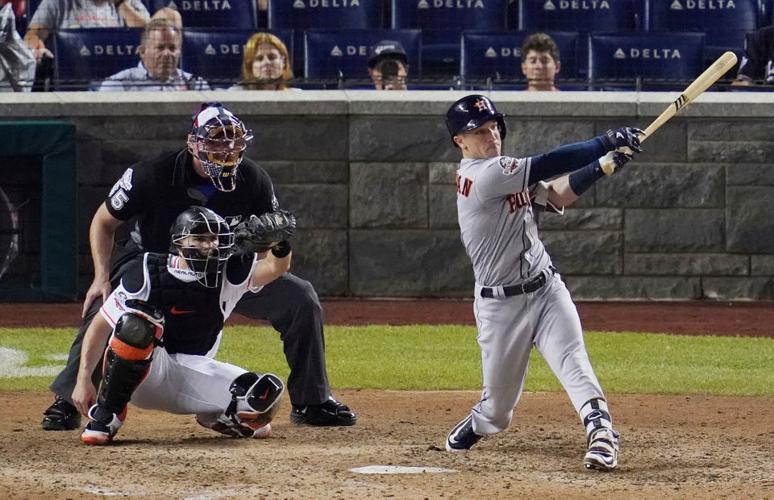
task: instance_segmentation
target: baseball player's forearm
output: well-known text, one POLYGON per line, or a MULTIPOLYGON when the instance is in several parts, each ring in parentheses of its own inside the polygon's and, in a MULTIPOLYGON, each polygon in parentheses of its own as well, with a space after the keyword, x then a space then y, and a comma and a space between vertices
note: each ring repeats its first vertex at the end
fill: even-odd
POLYGON ((548 200, 554 205, 558 207, 567 207, 573 204, 580 196, 574 192, 570 185, 569 179, 570 175, 569 175, 564 175, 553 180, 549 183, 548 200))
POLYGON ((97 211, 91 223, 89 234, 90 245, 94 269, 94 277, 95 281, 108 281, 109 277, 109 264, 114 242, 115 233, 118 228, 123 222, 113 217, 108 211, 104 202, 97 211))
POLYGON ((112 331, 111 327, 101 314, 97 314, 87 330, 82 341, 80 364, 77 378, 80 380, 91 382, 91 377, 96 367, 103 355, 107 341, 112 331))
POLYGON ((561 174, 570 172, 597 159, 608 151, 607 147, 600 135, 591 140, 565 145, 548 153, 532 157, 528 184, 532 185, 539 181, 549 179, 561 174))
POLYGON ((287 253, 282 250, 276 252, 273 250, 269 252, 265 258, 260 261, 253 272, 251 286, 264 286, 278 278, 288 271, 290 268, 292 253, 288 246, 287 253))

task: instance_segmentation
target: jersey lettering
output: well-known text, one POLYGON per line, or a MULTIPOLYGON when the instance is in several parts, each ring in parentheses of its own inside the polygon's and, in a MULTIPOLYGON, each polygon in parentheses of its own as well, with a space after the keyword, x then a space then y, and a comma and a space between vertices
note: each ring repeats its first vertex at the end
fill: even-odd
POLYGON ((472 187, 473 181, 470 179, 457 174, 456 177, 456 191, 464 197, 468 197, 470 193, 472 187))
POLYGON ((515 213, 519 209, 529 204, 530 203, 528 191, 518 193, 514 194, 510 194, 506 197, 506 201, 508 204, 510 213, 515 213))
POLYGON ((119 180, 114 184, 109 193, 110 203, 113 209, 117 210, 121 210, 129 199, 127 192, 132 189, 132 182, 133 170, 132 168, 128 168, 119 180))

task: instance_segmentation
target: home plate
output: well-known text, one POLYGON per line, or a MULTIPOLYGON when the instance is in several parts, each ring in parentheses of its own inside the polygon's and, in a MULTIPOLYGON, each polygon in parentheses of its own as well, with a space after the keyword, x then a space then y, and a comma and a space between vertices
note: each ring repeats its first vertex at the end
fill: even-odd
POLYGON ((435 473, 452 473, 457 471, 444 468, 434 467, 399 466, 384 465, 371 465, 349 469, 351 472, 363 474, 412 474, 435 473))

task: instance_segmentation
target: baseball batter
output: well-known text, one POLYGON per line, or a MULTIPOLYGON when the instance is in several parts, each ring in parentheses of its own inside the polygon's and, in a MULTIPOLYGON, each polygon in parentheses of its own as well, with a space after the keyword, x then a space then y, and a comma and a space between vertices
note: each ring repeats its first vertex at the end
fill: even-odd
POLYGON ((490 99, 481 95, 469 95, 455 102, 447 113, 447 125, 454 144, 463 153, 456 181, 458 218, 463 243, 472 262, 476 282, 474 306, 483 371, 483 389, 480 402, 448 434, 446 444, 447 451, 467 451, 483 436, 500 432, 509 426, 516 405, 522 392, 532 345, 538 349, 567 392, 586 429, 588 449, 583 460, 586 468, 611 471, 617 466, 619 445, 605 397, 588 358, 578 315, 569 293, 538 236, 534 211, 544 207, 560 211, 575 200, 597 180, 625 164, 632 156, 614 151, 625 146, 639 153, 639 129, 620 128, 588 141, 563 146, 546 154, 523 158, 501 156, 501 149, 506 133, 504 115, 498 112, 490 99))
POLYGON ((224 219, 208 208, 193 205, 177 217, 172 229, 171 242, 172 254, 146 253, 136 256, 125 267, 119 283, 85 333, 76 385, 72 395, 74 404, 89 420, 80 439, 91 446, 109 444, 125 420, 129 400, 139 407, 183 414, 194 414, 201 425, 232 437, 268 437, 271 433, 270 422, 277 410, 285 385, 274 374, 259 374, 213 359, 218 350, 224 322, 245 292, 256 292, 288 270, 292 253, 286 239, 295 231, 295 217, 280 211, 254 218, 250 227, 242 226, 238 229, 252 236, 275 234, 273 241, 248 242, 250 249, 273 247, 261 260, 255 252, 235 252, 233 233, 224 219), (103 380, 98 396, 91 378, 95 368, 104 355, 103 380))

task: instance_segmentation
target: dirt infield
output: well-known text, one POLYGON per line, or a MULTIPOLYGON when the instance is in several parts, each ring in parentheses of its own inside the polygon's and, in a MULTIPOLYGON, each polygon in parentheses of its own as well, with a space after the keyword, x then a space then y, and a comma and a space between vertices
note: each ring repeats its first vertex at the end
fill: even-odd
MULTIPOLYGON (((113 446, 101 448, 86 447, 78 441, 78 432, 44 432, 39 425, 41 413, 52 397, 46 393, 0 392, 0 496, 8 498, 91 498, 107 496, 174 498, 512 498, 535 496, 539 498, 774 498, 774 398, 683 396, 608 395, 623 440, 619 469, 609 474, 586 471, 580 466, 584 448, 583 429, 564 393, 525 393, 509 430, 481 441, 470 453, 452 454, 443 451, 444 435, 479 397, 472 391, 403 392, 337 389, 336 394, 359 412, 359 424, 348 428, 297 427, 288 422, 289 402, 286 396, 271 438, 264 440, 236 440, 224 438, 198 426, 191 417, 132 409, 113 446), (380 475, 351 472, 353 468, 377 465, 443 468, 448 472, 380 475)), ((773 336, 774 310, 770 304, 674 303, 581 303, 578 308, 587 330, 623 330, 692 334, 773 336)), ((473 324, 470 301, 331 301, 325 301, 327 324, 412 323, 473 324)), ((79 313, 77 304, 46 306, 27 304, 4 304, 0 306, 0 326, 76 326, 79 313)), ((243 318, 235 318, 237 323, 251 323, 243 318)))

